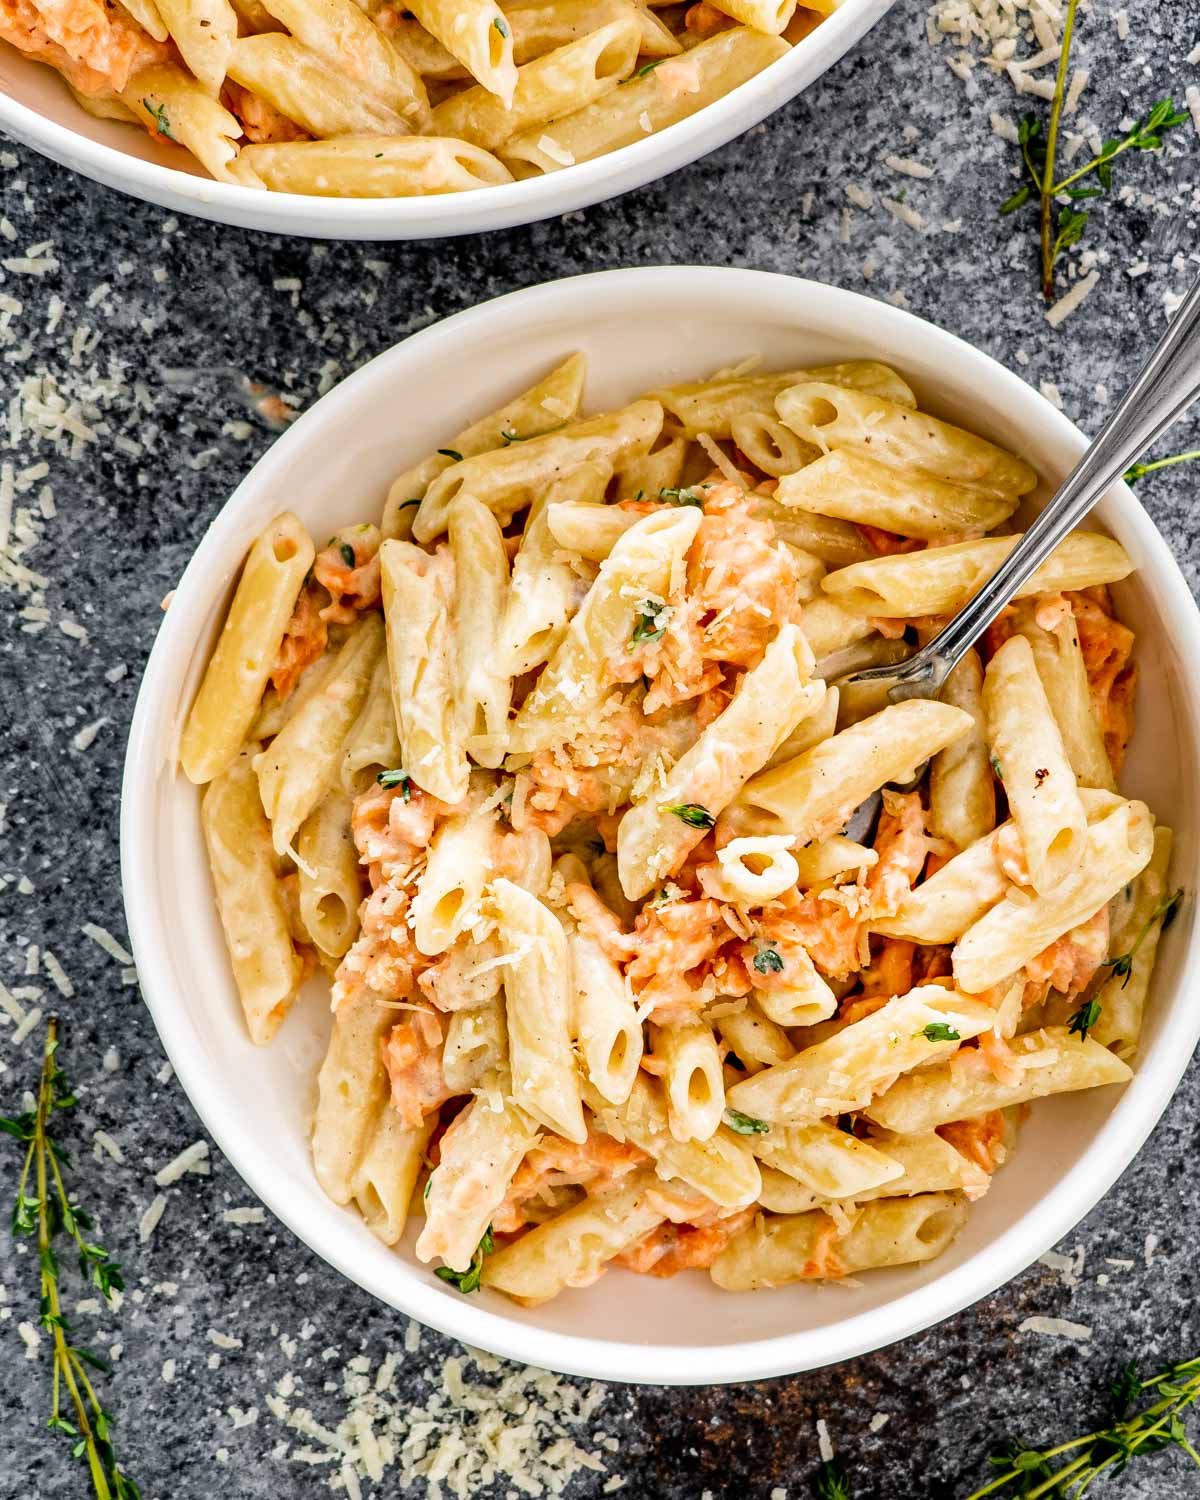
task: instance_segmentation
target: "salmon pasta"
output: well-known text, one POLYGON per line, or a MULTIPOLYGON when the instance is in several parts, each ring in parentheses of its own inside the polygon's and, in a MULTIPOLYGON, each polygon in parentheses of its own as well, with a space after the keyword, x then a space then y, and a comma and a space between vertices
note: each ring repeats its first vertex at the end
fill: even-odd
POLYGON ((554 173, 612 152, 694 115, 781 59, 836 6, 831 0, 699 0, 653 5, 644 0, 539 0, 502 6, 491 0, 85 0, 0 0, 0 40, 57 70, 88 113, 141 126, 159 140, 178 143, 214 179, 251 188, 327 197, 386 198, 454 193, 554 173))
POLYGON ((614 411, 583 412, 584 359, 576 354, 397 477, 381 512, 316 545, 295 515, 281 513, 252 545, 180 741, 183 771, 203 788, 201 817, 232 968, 252 1040, 270 1042, 309 975, 329 976, 334 1017, 311 1138, 320 1185, 391 1244, 418 1218, 415 1254, 464 1293, 487 1286, 529 1305, 595 1281, 610 1265, 661 1277, 695 1267, 732 1292, 925 1261, 944 1251, 1013 1149, 1033 1100, 1129 1079, 1160 932, 1169 917, 1170 831, 1116 785, 1133 725, 1133 634, 1115 617, 1109 591, 1133 566, 1118 542, 1098 532, 1073 532, 953 672, 939 699, 889 703, 876 686, 838 679, 909 655, 982 585, 1012 548, 1036 474, 1021 458, 923 411, 900 373, 869 360, 771 373, 744 367, 649 392, 614 411))

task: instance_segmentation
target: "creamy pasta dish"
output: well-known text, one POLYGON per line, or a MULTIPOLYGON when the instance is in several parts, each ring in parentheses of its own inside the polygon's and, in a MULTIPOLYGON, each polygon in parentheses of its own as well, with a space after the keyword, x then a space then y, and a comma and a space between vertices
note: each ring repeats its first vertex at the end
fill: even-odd
POLYGON ((384 198, 458 192, 558 171, 630 144, 696 113, 779 59, 836 7, 837 0, 581 0, 538 0, 501 6, 489 0, 0 0, 0 40, 60 71, 80 105, 94 115, 139 124, 157 138, 177 142, 215 179, 256 188, 319 196, 384 198))
POLYGON ((969 598, 1017 541, 1016 510, 1037 476, 1019 457, 921 411, 901 374, 872 361, 769 373, 744 368, 656 390, 612 413, 583 415, 584 359, 577 355, 395 479, 381 518, 347 526, 318 548, 294 514, 280 514, 252 547, 181 739, 181 766, 203 789, 202 818, 220 914, 250 1036, 269 1043, 310 972, 331 976, 333 1023, 311 1138, 316 1173, 325 1192, 394 1244, 411 1214, 422 1221, 415 1254, 463 1292, 489 1286, 530 1305, 595 1281, 610 1264, 662 1277, 695 1267, 735 1291, 929 1260, 946 1248, 1013 1148, 1032 1100, 1128 1080, 1163 922, 1172 834, 1116 785, 1133 720, 1132 633, 1114 617, 1108 588, 1132 570, 1120 544, 1093 531, 1071 534, 933 699, 890 704, 875 685, 837 683, 856 668, 900 660, 969 598))

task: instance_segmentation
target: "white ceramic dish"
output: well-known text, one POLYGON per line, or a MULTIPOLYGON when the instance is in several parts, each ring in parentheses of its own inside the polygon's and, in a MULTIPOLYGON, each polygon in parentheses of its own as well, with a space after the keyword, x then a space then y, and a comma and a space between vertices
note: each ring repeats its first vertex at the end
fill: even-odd
POLYGON ((80 108, 57 74, 0 41, 0 130, 89 178, 163 207, 235 226, 285 234, 345 240, 399 240, 435 238, 507 228, 583 208, 665 176, 740 135, 806 88, 861 38, 890 7, 894 0, 842 0, 841 7, 777 63, 695 116, 610 155, 564 171, 503 186, 438 197, 382 200, 328 199, 257 191, 211 181, 182 148, 152 140, 142 129, 94 118, 80 108))
MULTIPOLYGON (((854 1290, 805 1286, 743 1296, 721 1293, 700 1273, 660 1281, 619 1271, 536 1310, 521 1310, 494 1293, 464 1298, 414 1260, 410 1238, 397 1254, 378 1243, 355 1215, 326 1201, 310 1170, 305 1122, 328 1025, 323 985, 301 1000, 272 1047, 258 1050, 248 1040, 223 948, 202 846, 196 790, 173 771, 175 741, 249 542, 282 506, 291 506, 319 536, 379 511, 393 475, 576 348, 589 355, 588 408, 600 410, 668 379, 694 378, 756 352, 776 368, 868 356, 894 363, 913 383, 924 406, 1019 451, 1050 481, 1059 478, 1085 444, 1080 431, 1023 381, 966 344, 903 311, 812 282, 745 270, 658 268, 613 272, 562 281, 506 296, 421 332, 359 370, 302 416, 245 479, 206 534, 176 590, 142 682, 126 761, 121 832, 125 903, 143 991, 180 1080, 217 1143, 261 1199, 319 1254, 378 1298, 468 1343, 554 1369, 625 1381, 692 1384, 743 1380, 823 1366, 905 1337, 995 1290, 1071 1229, 1122 1172, 1165 1108, 1200 1034, 1200 1010, 1185 993, 1184 977, 1200 956, 1191 901, 1164 940, 1140 1064, 1130 1086, 1038 1102, 1015 1157, 971 1213, 962 1238, 933 1265, 870 1274, 854 1290)), ((1121 485, 1104 501, 1098 520, 1124 543, 1140 571, 1118 590, 1120 609, 1140 637, 1139 722, 1124 785, 1169 818, 1178 830, 1174 882, 1196 891, 1200 845, 1200 617, 1171 553, 1129 491, 1121 485)))

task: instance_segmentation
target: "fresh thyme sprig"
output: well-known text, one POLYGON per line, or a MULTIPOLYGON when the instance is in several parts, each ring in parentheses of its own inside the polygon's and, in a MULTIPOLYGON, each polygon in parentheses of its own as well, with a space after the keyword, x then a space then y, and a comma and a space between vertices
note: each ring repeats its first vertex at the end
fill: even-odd
POLYGON ((1069 0, 1064 20, 1061 47, 1049 118, 1043 137, 1041 120, 1031 113, 1023 116, 1017 134, 1027 180, 1000 206, 1001 215, 1015 212, 1031 201, 1037 201, 1040 216, 1041 288, 1046 302, 1054 300, 1054 268, 1061 253, 1079 243, 1089 220, 1089 212, 1075 207, 1076 202, 1102 197, 1111 190, 1113 163, 1126 152, 1159 150, 1166 132, 1191 118, 1186 111, 1177 111, 1170 96, 1154 104, 1146 116, 1122 136, 1107 139, 1098 154, 1060 180, 1056 180, 1058 138, 1064 105, 1069 62, 1079 0, 1069 0), (1065 195, 1067 203, 1057 201, 1065 195))
POLYGON ((836 1457, 823 1462, 813 1479, 812 1486, 816 1500, 853 1500, 847 1471, 836 1457))
POLYGON ((979 1500, 992 1495, 1021 1496, 1031 1500, 1052 1496, 1057 1500, 1079 1500, 1100 1475, 1122 1473, 1134 1459, 1174 1447, 1179 1449, 1200 1469, 1200 1455, 1188 1438, 1182 1414, 1200 1399, 1200 1357, 1175 1364, 1150 1379, 1141 1380, 1133 1363, 1126 1366, 1112 1386, 1114 1420, 1109 1426, 1043 1451, 1012 1442, 988 1461, 1001 1472, 998 1478, 969 1495, 965 1500, 979 1500), (1129 1416, 1130 1406, 1147 1394, 1158 1398, 1144 1409, 1129 1416))
POLYGON ((91 1217, 69 1198, 61 1170, 70 1164, 64 1151, 50 1134, 53 1113, 70 1109, 77 1102, 57 1062, 58 1026, 56 1017, 48 1022, 36 1107, 13 1118, 0 1117, 0 1130, 26 1146, 11 1222, 12 1234, 36 1236, 40 1278, 40 1322, 53 1342, 52 1412, 46 1426, 71 1440, 73 1456, 86 1462, 96 1500, 141 1500, 138 1486, 120 1467, 112 1445, 109 1414, 102 1405, 88 1376, 88 1367, 109 1374, 108 1365, 91 1351, 70 1342, 71 1330, 62 1309, 58 1261, 52 1241, 64 1232, 77 1249, 80 1273, 108 1300, 114 1290, 124 1289, 120 1269, 102 1246, 87 1237, 94 1226, 91 1217))
POLYGON ((1154 927, 1160 921, 1164 930, 1170 926, 1183 899, 1183 891, 1181 887, 1160 900, 1138 932, 1131 946, 1125 953, 1103 961, 1100 967, 1112 969, 1112 977, 1123 977, 1122 989, 1128 984, 1135 956, 1154 927))
POLYGON ((1200 459, 1200 449, 1193 449, 1147 463, 1136 463, 1122 475, 1126 483, 1132 484, 1149 474, 1175 465, 1200 459))

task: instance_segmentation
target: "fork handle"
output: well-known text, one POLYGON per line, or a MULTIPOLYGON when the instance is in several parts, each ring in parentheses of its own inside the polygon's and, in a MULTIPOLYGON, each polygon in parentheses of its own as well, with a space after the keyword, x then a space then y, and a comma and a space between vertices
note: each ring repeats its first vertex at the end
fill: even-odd
POLYGON ((1054 496, 992 577, 928 646, 940 681, 1102 496, 1200 394, 1200 280, 1186 296, 1166 332, 1100 432, 1054 496))

